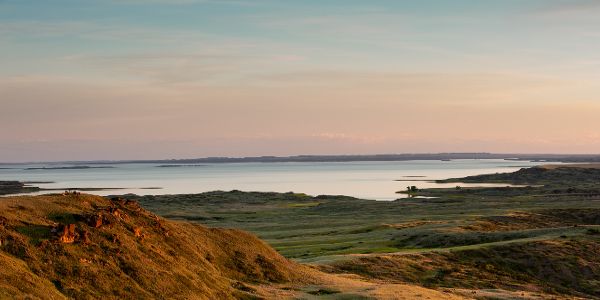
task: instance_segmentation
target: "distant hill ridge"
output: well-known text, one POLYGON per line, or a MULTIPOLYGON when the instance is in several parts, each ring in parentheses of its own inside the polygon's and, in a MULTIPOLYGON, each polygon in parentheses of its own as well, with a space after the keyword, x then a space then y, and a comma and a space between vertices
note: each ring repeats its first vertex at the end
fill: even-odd
MULTIPOLYGON (((187 164, 210 163, 243 163, 262 162, 266 163, 271 162, 342 162, 365 161, 396 161, 419 160, 444 160, 444 161, 456 159, 494 159, 544 161, 565 162, 600 162, 600 154, 501 154, 481 152, 466 153, 416 153, 394 154, 352 155, 308 155, 286 156, 265 156, 243 157, 213 157, 182 159, 131 160, 107 160, 79 161, 45 162, 49 163, 88 164, 117 164, 130 163, 187 164)), ((5 163, 9 165, 13 164, 5 163)))

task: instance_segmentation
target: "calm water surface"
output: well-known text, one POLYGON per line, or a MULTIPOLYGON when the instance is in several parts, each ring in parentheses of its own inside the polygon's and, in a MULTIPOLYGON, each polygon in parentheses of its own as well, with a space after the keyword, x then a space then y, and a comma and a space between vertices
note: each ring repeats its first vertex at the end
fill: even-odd
MULTIPOLYGON (((311 163, 252 163, 204 164, 197 166, 161 167, 157 164, 125 164, 105 165, 113 168, 24 170, 28 168, 72 166, 70 165, 49 165, 37 164, 0 166, 14 169, 0 169, 0 180, 39 181, 52 181, 53 183, 36 185, 45 188, 123 188, 125 189, 99 191, 90 193, 102 195, 133 193, 141 195, 195 193, 217 190, 227 190, 292 192, 298 192, 314 195, 345 195, 368 199, 383 200, 393 200, 404 196, 394 192, 406 189, 407 185, 414 185, 420 188, 443 187, 453 187, 458 184, 439 184, 423 181, 490 173, 515 171, 523 167, 543 164, 538 162, 495 160, 466 160, 438 161, 428 160, 426 161, 311 163)), ((466 187, 476 185, 459 184, 466 187)))

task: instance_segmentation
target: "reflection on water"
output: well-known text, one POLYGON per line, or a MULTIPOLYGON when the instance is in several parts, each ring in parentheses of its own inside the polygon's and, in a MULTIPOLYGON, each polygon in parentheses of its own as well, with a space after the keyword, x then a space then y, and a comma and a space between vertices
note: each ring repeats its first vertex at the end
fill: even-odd
MULTIPOLYGON (((439 184, 430 181, 433 180, 489 173, 516 171, 522 167, 541 164, 533 162, 494 160, 468 160, 436 161, 423 161, 373 162, 305 163, 250 163, 190 165, 177 167, 154 164, 115 164, 110 168, 68 168, 72 165, 53 165, 49 166, 41 164, 11 165, 9 169, 0 169, 0 180, 11 180, 45 182, 50 180, 54 183, 36 184, 44 188, 120 188, 116 190, 90 191, 89 193, 101 195, 133 193, 142 195, 155 194, 168 194, 197 193, 215 190, 226 190, 294 192, 316 195, 326 194, 333 195, 345 195, 368 199, 391 200, 407 196, 394 193, 413 185, 419 188, 444 187, 455 187, 457 183, 439 184)), ((464 187, 481 186, 476 184, 459 184, 464 187)))

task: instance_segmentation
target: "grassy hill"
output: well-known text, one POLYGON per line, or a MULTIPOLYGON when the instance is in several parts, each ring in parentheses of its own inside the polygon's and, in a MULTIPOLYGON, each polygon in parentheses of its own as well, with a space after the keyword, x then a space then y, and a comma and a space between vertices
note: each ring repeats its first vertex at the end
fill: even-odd
POLYGON ((572 164, 568 165, 550 165, 528 168, 524 168, 512 173, 501 173, 477 175, 460 178, 455 178, 437 181, 441 183, 459 182, 470 183, 503 183, 525 185, 542 185, 565 184, 581 185, 584 184, 598 184, 600 181, 600 165, 596 164, 572 164))
POLYGON ((137 202, 118 198, 112 199, 82 194, 27 197, 0 198, 0 299, 28 298, 37 299, 243 299, 288 299, 309 298, 370 299, 400 296, 409 299, 419 295, 433 299, 462 299, 458 296, 407 284, 363 280, 355 276, 324 273, 314 268, 288 260, 253 235, 240 230, 212 228, 190 223, 169 221, 141 208, 137 202))
POLYGON ((32 293, 37 296, 60 295, 76 298, 102 298, 111 295, 118 298, 153 297, 166 297, 192 295, 203 295, 207 298, 230 298, 244 294, 241 282, 287 282, 301 278, 302 267, 282 257, 263 242, 248 233, 231 229, 211 229, 197 225, 168 222, 141 208, 137 203, 120 199, 113 201, 104 198, 87 195, 71 195, 67 196, 21 197, 1 200, 0 236, 2 243, 0 254, 4 262, 13 268, 3 271, 5 281, 0 293, 5 295, 17 292, 32 293), (63 227, 68 224, 73 224, 74 230, 65 234, 63 227), (27 274, 31 284, 22 285, 22 274, 27 274))

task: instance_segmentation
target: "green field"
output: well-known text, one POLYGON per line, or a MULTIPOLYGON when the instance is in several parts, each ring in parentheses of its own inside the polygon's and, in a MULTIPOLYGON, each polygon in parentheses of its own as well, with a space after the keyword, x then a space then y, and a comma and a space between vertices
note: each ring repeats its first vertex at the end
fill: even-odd
POLYGON ((413 190, 410 197, 388 202, 357 199, 343 196, 310 196, 294 193, 265 193, 234 191, 226 192, 220 191, 191 195, 139 196, 129 195, 147 208, 167 218, 197 222, 211 226, 240 228, 255 233, 288 258, 310 263, 327 272, 338 273, 353 273, 364 277, 388 282, 409 283, 440 289, 461 289, 488 293, 480 299, 544 299, 551 295, 600 299, 600 219, 600 169, 580 167, 547 168, 535 167, 508 174, 492 174, 444 181, 456 183, 457 188, 413 190), (518 186, 475 188, 460 188, 461 182, 504 183, 518 186))
MULTIPOLYGON (((313 197, 302 194, 286 193, 267 193, 232 191, 228 192, 219 191, 199 194, 133 197, 139 201, 147 208, 167 218, 193 221, 212 226, 241 228, 252 232, 268 242, 285 256, 302 261, 315 261, 335 259, 335 255, 389 252, 411 252, 435 249, 449 249, 460 247, 556 238, 562 236, 578 236, 586 233, 586 228, 572 226, 600 224, 600 219, 594 220, 579 219, 577 212, 584 212, 600 217, 600 200, 594 185, 577 177, 563 176, 553 182, 545 181, 545 185, 528 187, 440 189, 421 190, 416 194, 438 198, 406 198, 388 202, 357 199, 343 196, 323 196, 313 197), (565 210, 570 210, 572 215, 561 224, 532 224, 509 230, 470 230, 470 225, 518 212, 529 212, 540 218, 552 219, 565 210)), ((493 178, 483 178, 481 182, 494 182, 493 178)), ((512 179, 511 183, 524 183, 512 179)))

